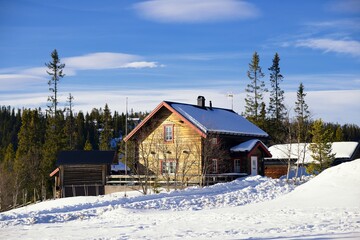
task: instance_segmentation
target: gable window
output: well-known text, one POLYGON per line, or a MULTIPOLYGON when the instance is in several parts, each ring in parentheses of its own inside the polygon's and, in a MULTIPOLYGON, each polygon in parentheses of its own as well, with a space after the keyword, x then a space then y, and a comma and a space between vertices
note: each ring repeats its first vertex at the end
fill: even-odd
POLYGON ((173 125, 165 125, 164 128, 164 141, 167 142, 173 142, 173 125))
POLYGON ((162 175, 163 174, 174 174, 176 171, 176 161, 170 160, 166 160, 168 161, 162 161, 161 168, 162 175))

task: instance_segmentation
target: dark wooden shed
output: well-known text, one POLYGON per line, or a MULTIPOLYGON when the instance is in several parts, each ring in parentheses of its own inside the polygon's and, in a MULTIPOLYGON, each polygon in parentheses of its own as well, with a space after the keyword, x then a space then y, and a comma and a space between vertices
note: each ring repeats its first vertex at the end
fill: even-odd
POLYGON ((59 170, 55 170, 52 174, 53 175, 57 174, 58 180, 55 180, 57 196, 61 197, 84 196, 91 196, 102 195, 105 193, 104 188, 106 181, 106 177, 110 172, 110 168, 116 157, 116 151, 63 151, 59 153, 56 164, 59 170))

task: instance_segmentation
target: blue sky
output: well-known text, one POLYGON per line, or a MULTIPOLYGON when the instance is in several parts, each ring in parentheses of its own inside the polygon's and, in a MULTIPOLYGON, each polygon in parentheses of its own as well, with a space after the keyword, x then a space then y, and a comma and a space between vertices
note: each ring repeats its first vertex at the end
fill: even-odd
POLYGON ((64 71, 66 75, 59 84, 60 105, 64 106, 70 92, 74 97, 75 111, 89 111, 94 107, 104 107, 107 102, 112 111, 124 112, 126 100, 135 111, 150 111, 163 100, 196 103, 196 96, 202 95, 215 106, 230 108, 233 101, 234 110, 240 113, 244 111, 244 90, 249 81, 246 74, 253 52, 257 51, 260 56, 260 64, 265 74, 264 80, 269 88, 269 70, 274 55, 277 51, 281 57, 280 66, 284 79, 281 86, 286 92, 285 98, 286 106, 293 112, 297 88, 302 81, 308 94, 306 99, 314 119, 321 118, 326 121, 360 124, 360 1, 354 0, 327 1, 279 0, 272 1, 264 0, 241 1, 237 0, 164 0, 143 1, 89 0, 85 1, 21 0, 12 1, 0 0, 0 105, 10 105, 14 107, 46 107, 47 96, 49 95, 45 63, 51 61, 50 54, 56 47, 62 62, 66 64, 64 71), (234 98, 226 97, 230 92, 234 98))

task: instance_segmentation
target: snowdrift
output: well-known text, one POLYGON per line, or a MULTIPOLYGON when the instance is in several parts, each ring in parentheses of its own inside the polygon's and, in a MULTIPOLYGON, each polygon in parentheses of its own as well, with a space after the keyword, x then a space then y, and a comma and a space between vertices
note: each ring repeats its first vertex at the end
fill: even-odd
POLYGON ((273 202, 281 203, 281 206, 296 208, 312 207, 360 207, 360 158, 351 162, 344 163, 327 169, 311 180, 298 187, 292 192, 284 196, 277 199, 273 202))
POLYGON ((297 187, 280 179, 273 179, 257 176, 204 188, 190 188, 182 191, 124 198, 122 193, 96 197, 75 197, 44 202, 0 214, 0 235, 2 239, 148 239, 283 239, 333 239, 337 238, 360 239, 360 173, 360 159, 330 168, 306 183, 297 187))

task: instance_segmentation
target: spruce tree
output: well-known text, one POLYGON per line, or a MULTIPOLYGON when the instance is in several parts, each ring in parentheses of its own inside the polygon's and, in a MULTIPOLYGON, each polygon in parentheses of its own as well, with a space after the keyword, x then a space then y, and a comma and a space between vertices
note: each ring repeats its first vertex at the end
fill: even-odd
POLYGON ((311 130, 312 138, 312 142, 309 147, 310 151, 311 151, 311 155, 315 162, 311 163, 308 168, 309 172, 314 173, 319 173, 329 167, 335 158, 335 154, 332 153, 332 142, 331 144, 332 133, 330 129, 325 129, 323 121, 320 119, 314 122, 311 130))
POLYGON ((99 149, 102 150, 109 150, 110 148, 110 141, 112 137, 112 119, 110 110, 107 104, 106 103, 102 116, 102 121, 103 127, 100 136, 100 144, 99 149))
POLYGON ((284 91, 280 88, 280 84, 283 80, 283 76, 280 72, 280 68, 279 64, 280 60, 278 53, 276 53, 273 59, 273 63, 272 66, 268 69, 270 72, 270 82, 271 86, 270 95, 270 99, 268 109, 268 113, 271 119, 273 119, 278 123, 282 121, 286 116, 287 113, 286 108, 284 104, 284 91))
POLYGON ((80 150, 84 149, 86 138, 85 120, 83 112, 80 111, 76 116, 75 121, 75 149, 80 150))
POLYGON ((305 100, 306 94, 304 91, 304 86, 301 82, 300 84, 297 93, 297 100, 295 103, 295 108, 294 110, 296 114, 297 128, 297 134, 298 142, 304 142, 308 141, 307 134, 308 134, 310 117, 310 112, 308 108, 308 106, 305 100))
POLYGON ((89 151, 93 150, 92 144, 91 143, 89 139, 89 135, 88 133, 87 139, 84 146, 84 150, 89 151))
POLYGON ((73 101, 74 97, 73 97, 70 92, 68 99, 68 106, 66 109, 66 116, 65 131, 68 138, 67 149, 72 150, 76 149, 75 148, 75 126, 73 112, 73 101))
POLYGON ((247 75, 250 80, 250 82, 247 86, 245 90, 247 94, 245 100, 245 111, 244 115, 251 121, 255 123, 258 123, 260 113, 263 100, 263 95, 267 90, 265 87, 265 83, 260 79, 264 77, 260 65, 260 59, 258 53, 254 52, 251 62, 249 64, 249 70, 247 71, 247 75))
POLYGON ((22 124, 20 129, 18 138, 19 140, 18 147, 16 153, 14 165, 14 204, 16 204, 19 197, 20 192, 23 191, 27 192, 31 199, 38 199, 41 191, 41 166, 43 158, 41 150, 43 142, 42 143, 43 135, 43 125, 41 119, 42 117, 37 110, 30 110, 24 109, 22 116, 22 124), (34 196, 34 191, 36 195, 34 196))
POLYGON ((334 139, 335 142, 340 142, 344 140, 344 137, 342 129, 340 125, 338 125, 335 132, 334 139))
POLYGON ((48 96, 48 100, 50 103, 50 105, 48 105, 48 110, 49 114, 53 115, 54 113, 56 116, 57 112, 58 98, 57 96, 58 92, 58 83, 60 79, 64 77, 63 70, 65 66, 65 64, 60 63, 60 60, 56 49, 55 48, 51 54, 52 61, 48 63, 45 63, 45 64, 49 70, 47 72, 51 77, 49 81, 48 80, 49 90, 53 95, 48 96))

